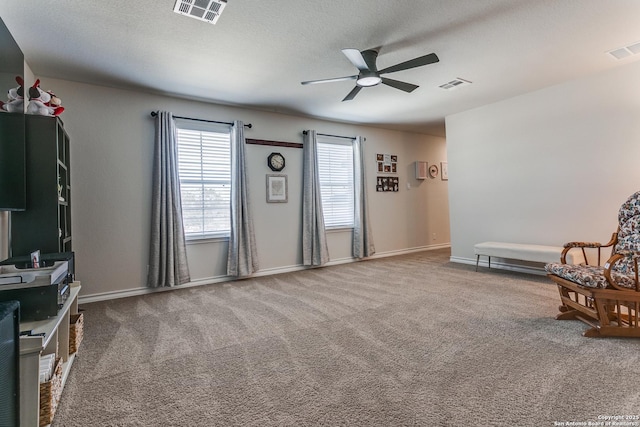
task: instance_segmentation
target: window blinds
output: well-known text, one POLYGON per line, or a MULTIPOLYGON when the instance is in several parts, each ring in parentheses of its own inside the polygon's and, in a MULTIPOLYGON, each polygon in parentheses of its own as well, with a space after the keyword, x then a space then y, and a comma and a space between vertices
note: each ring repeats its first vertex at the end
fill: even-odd
POLYGON ((212 125, 213 130, 190 129, 183 127, 177 127, 179 171, 184 228, 187 239, 192 239, 222 236, 228 236, 230 232, 230 176, 231 172, 230 127, 226 126, 212 125))
POLYGON ((353 227, 354 221, 354 185, 353 152, 352 140, 348 140, 328 137, 319 135, 317 150, 319 175, 324 218, 326 228, 332 228, 353 227))

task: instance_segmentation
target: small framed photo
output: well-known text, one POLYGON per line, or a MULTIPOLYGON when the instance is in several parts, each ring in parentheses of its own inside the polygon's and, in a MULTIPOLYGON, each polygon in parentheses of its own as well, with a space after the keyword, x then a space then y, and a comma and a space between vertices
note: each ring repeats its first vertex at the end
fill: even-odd
POLYGON ((288 201, 287 179, 287 175, 281 174, 268 174, 266 177, 266 199, 267 203, 287 203, 288 201))
POLYGON ((444 180, 448 180, 448 162, 441 162, 441 179, 444 180))
POLYGON ((32 268, 40 268, 40 250, 36 250, 30 254, 32 268))

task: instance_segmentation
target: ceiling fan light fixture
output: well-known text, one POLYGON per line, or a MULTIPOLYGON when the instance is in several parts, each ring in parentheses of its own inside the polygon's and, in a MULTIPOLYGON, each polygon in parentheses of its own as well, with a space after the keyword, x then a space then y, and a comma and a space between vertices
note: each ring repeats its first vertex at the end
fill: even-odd
POLYGON ((360 86, 365 87, 369 87, 377 85, 382 81, 381 77, 374 75, 370 76, 363 76, 358 78, 356 82, 357 85, 360 86))

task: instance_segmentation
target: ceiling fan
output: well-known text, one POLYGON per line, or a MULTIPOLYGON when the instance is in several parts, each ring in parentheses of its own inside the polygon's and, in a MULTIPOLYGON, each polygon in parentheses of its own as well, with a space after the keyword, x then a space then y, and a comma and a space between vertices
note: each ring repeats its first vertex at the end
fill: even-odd
POLYGON ((348 101, 354 99, 363 87, 368 87, 375 86, 381 83, 406 92, 411 92, 419 87, 419 86, 404 82, 383 77, 381 75, 405 70, 439 62, 437 55, 433 53, 412 59, 381 70, 377 70, 376 61, 379 51, 372 49, 361 51, 356 49, 348 48, 342 50, 343 53, 355 67, 359 70, 359 74, 350 76, 300 82, 304 85, 351 80, 356 80, 356 87, 341 101, 348 101))

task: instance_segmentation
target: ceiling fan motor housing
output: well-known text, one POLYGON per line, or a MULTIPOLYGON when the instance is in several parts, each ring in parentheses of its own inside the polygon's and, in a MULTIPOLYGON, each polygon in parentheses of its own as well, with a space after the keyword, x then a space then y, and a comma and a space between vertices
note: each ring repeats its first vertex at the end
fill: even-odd
POLYGON ((377 69, 376 64, 378 53, 376 50, 366 50, 361 52, 363 58, 366 64, 368 69, 360 69, 360 73, 356 82, 357 86, 368 87, 374 86, 380 84, 382 80, 379 74, 377 69))

